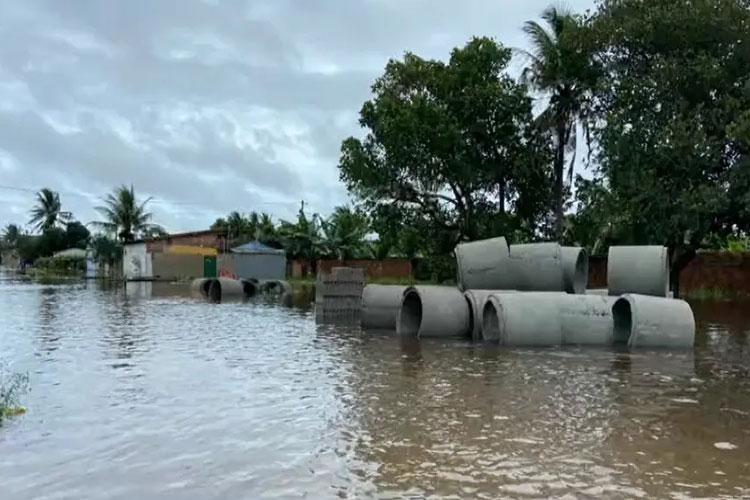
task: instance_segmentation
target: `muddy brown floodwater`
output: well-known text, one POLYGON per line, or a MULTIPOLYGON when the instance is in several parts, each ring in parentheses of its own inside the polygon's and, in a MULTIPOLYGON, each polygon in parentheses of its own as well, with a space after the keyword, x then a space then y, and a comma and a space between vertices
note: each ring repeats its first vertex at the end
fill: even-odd
POLYGON ((6 272, 0 281, 0 358, 14 371, 29 372, 31 391, 23 398, 29 413, 7 420, 0 429, 0 499, 38 499, 479 498, 750 498, 750 309, 747 305, 695 304, 699 332, 694 352, 583 349, 505 350, 456 341, 405 343, 394 336, 365 334, 354 328, 317 326, 309 308, 286 308, 267 302, 208 304, 189 298, 185 287, 132 284, 127 289, 92 283, 50 285, 16 280, 6 272))

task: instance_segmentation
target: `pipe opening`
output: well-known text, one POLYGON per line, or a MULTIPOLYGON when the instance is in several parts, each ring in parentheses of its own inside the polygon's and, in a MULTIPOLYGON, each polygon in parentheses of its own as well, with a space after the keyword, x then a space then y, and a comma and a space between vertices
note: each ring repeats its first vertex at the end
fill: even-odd
POLYGON ((474 301, 469 298, 468 296, 464 296, 465 299, 468 305, 469 317, 469 329, 468 327, 469 336, 473 336, 475 329, 475 320, 474 301))
POLYGON ((202 295, 207 296, 209 295, 209 291, 212 284, 213 280, 209 279, 206 279, 200 286, 200 290, 202 294, 202 295))
POLYGON ((628 344, 632 331, 632 311, 630 302, 624 298, 616 300, 612 308, 612 312, 614 324, 614 344, 628 344))
POLYGON ((482 339, 486 341, 499 341, 501 336, 500 317, 501 312, 495 304, 492 300, 487 301, 483 311, 482 332, 482 339))
POLYGON ((210 300, 213 302, 221 302, 222 294, 222 286, 220 280, 211 280, 211 282, 208 295, 210 300))
POLYGON ((407 292, 403 299, 399 313, 399 333, 404 335, 417 337, 421 324, 423 311, 421 299, 417 291, 412 290, 407 292))
POLYGON ((241 281, 243 289, 243 292, 246 297, 251 297, 255 296, 257 292, 257 288, 255 284, 251 281, 247 280, 243 280, 241 281))
POLYGON ((581 294, 585 293, 588 279, 588 257, 585 250, 582 249, 578 254, 576 261, 573 285, 573 292, 576 294, 581 294))

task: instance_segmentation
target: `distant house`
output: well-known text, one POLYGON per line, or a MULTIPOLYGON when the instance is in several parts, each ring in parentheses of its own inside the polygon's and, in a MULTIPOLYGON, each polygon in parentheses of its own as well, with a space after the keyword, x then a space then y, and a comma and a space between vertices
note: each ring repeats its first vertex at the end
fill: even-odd
POLYGON ((216 277, 218 272, 217 256, 228 250, 227 233, 222 230, 208 230, 175 234, 138 240, 125 244, 123 254, 123 275, 128 280, 169 280, 202 277, 216 277))
POLYGON ((272 248, 257 241, 253 241, 231 248, 231 252, 219 255, 219 276, 238 278, 284 279, 286 271, 286 254, 284 250, 272 248))

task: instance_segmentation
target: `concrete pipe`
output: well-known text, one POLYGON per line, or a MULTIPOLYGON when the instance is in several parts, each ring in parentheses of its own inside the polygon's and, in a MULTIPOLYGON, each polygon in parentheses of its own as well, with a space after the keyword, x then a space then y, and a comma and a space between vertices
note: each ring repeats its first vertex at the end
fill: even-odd
POLYGON ((241 279, 239 280, 242 285, 244 293, 246 297, 251 297, 255 296, 258 292, 258 281, 254 279, 241 279))
POLYGON ((670 274, 668 252, 667 248, 660 246, 615 246, 609 248, 607 270, 608 289, 610 295, 620 295, 628 293, 666 297, 669 291, 670 274))
POLYGON ((513 286, 507 288, 523 291, 565 291, 565 282, 563 276, 562 250, 558 243, 537 243, 533 244, 511 245, 510 250, 510 262, 513 286))
POLYGON ((450 337, 468 337, 470 333, 469 328, 470 323, 469 306, 462 292, 453 287, 433 286, 417 286, 408 288, 404 292, 399 310, 397 322, 397 333, 401 335, 414 336, 422 338, 433 337, 445 338, 450 337))
POLYGON ((566 344, 581 345, 610 345, 614 343, 612 309, 612 305, 617 299, 608 297, 546 292, 531 292, 512 295, 502 294, 489 295, 483 311, 483 334, 486 340, 497 341, 506 346, 549 346, 566 344))
POLYGON ((456 257, 458 276, 458 285, 461 291, 476 289, 513 289, 511 276, 509 270, 509 250, 505 238, 499 237, 474 242, 458 244, 454 251, 456 257))
POLYGON ((480 341, 483 339, 482 330, 483 308, 487 300, 490 295, 508 293, 519 293, 512 290, 467 290, 464 294, 469 307, 470 327, 471 336, 474 341, 480 341))
POLYGON ((260 282, 259 287, 260 292, 267 294, 283 295, 289 293, 293 291, 292 287, 287 281, 283 280, 266 280, 260 282))
POLYGON ((394 285, 366 285, 363 290, 361 302, 361 325, 363 329, 384 330, 395 331, 399 310, 404 292, 409 287, 394 285))
POLYGON ((211 284, 212 284, 213 280, 212 278, 200 278, 193 280, 190 287, 192 295, 199 296, 208 297, 211 284))
POLYGON ((227 300, 234 300, 243 299, 246 297, 244 288, 242 283, 238 280, 220 277, 221 278, 214 279, 209 290, 209 296, 212 301, 219 302, 227 300))
POLYGON ((496 342, 506 346, 553 346, 562 344, 562 328, 559 320, 558 307, 558 294, 538 294, 519 293, 515 294, 495 294, 488 297, 483 310, 482 321, 482 334, 485 341, 496 342))
POLYGON ((588 280, 588 256, 586 250, 580 247, 561 247, 561 251, 563 271, 563 278, 565 286, 565 291, 570 294, 585 294, 588 280))
POLYGON ((682 300, 633 294, 626 294, 615 301, 612 310, 614 329, 615 341, 619 343, 626 343, 631 347, 653 347, 690 348, 694 346, 695 332, 695 322, 692 310, 687 302, 682 300))

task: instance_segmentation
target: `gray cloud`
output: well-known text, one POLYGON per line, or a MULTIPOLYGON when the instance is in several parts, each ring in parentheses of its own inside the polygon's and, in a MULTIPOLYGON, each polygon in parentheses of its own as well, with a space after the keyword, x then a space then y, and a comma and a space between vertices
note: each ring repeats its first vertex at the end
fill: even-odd
MULTIPOLYGON (((293 217, 301 198, 322 214, 348 199, 336 169, 341 139, 358 133, 357 112, 388 58, 401 56, 406 49, 427 57, 446 58, 451 48, 476 35, 493 35, 511 47, 524 44, 520 27, 525 20, 536 17, 549 1, 477 0, 467 3, 444 0, 276 0, 272 2, 236 0, 132 0, 125 2, 77 0, 0 0, 0 124, 0 185, 36 189, 47 186, 60 191, 65 207, 85 222, 97 217, 93 208, 114 185, 132 183, 143 196, 154 196, 152 210, 159 222, 174 230, 201 229, 229 209, 269 211, 280 218, 293 217)), ((32 193, 0 188, 0 223, 24 222, 32 201, 32 193)), ((592 0, 575 0, 570 6, 581 9, 590 7, 592 0)))

